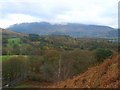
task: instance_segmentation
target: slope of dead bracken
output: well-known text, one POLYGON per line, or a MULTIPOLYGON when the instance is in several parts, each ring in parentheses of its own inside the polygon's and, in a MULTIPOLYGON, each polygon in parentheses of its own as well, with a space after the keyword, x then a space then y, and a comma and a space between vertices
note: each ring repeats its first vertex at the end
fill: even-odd
POLYGON ((95 66, 95 67, 90 68, 84 73, 78 76, 76 76, 71 79, 69 79, 65 81, 59 82, 49 87, 52 88, 118 88, 120 85, 120 79, 119 74, 120 76, 119 72, 120 68, 119 69, 120 63, 120 55, 116 55, 114 56, 110 59, 105 60, 104 62, 100 64, 95 66))

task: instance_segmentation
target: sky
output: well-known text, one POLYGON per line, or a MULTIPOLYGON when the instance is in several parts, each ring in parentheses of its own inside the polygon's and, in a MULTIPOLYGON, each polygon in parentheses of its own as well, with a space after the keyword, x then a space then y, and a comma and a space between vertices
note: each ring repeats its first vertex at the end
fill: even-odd
POLYGON ((10 25, 22 23, 31 22, 43 22, 41 21, 49 22, 53 24, 57 23, 60 24, 71 23, 90 24, 101 25, 110 26, 114 28, 117 28, 118 24, 118 1, 120 0, 0 0, 0 27, 3 28, 9 27, 10 25))

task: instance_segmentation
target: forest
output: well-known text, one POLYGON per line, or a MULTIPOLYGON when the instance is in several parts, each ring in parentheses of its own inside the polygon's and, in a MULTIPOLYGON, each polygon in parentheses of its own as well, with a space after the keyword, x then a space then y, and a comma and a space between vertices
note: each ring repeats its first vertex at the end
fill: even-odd
POLYGON ((16 37, 10 36, 12 37, 3 36, 2 45, 2 69, 3 67, 2 75, 2 79, 3 87, 6 87, 7 84, 10 87, 26 87, 28 86, 24 86, 24 82, 21 86, 21 82, 28 80, 31 81, 35 81, 41 83, 46 82, 53 83, 63 81, 78 75, 81 73, 85 72, 87 70, 91 67, 103 62, 104 59, 113 57, 111 56, 118 53, 118 43, 108 39, 98 38, 75 38, 65 35, 46 35, 40 36, 36 34, 29 34, 29 35, 21 37, 16 37))

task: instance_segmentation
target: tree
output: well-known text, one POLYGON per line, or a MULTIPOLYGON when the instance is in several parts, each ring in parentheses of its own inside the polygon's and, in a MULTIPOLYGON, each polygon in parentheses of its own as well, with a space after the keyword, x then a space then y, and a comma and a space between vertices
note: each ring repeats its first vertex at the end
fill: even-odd
POLYGON ((27 69, 26 58, 22 56, 18 56, 16 57, 17 56, 9 58, 9 60, 7 60, 2 63, 2 69, 3 67, 2 72, 2 74, 3 82, 7 84, 11 84, 11 85, 20 81, 26 79, 27 75, 27 71, 29 71, 27 69))
POLYGON ((96 50, 95 53, 95 57, 98 61, 99 62, 103 62, 103 60, 110 57, 111 55, 112 57, 113 52, 111 50, 107 49, 104 49, 100 48, 96 50))
POLYGON ((60 55, 59 51, 55 50, 56 49, 52 49, 50 50, 46 50, 44 53, 44 62, 41 67, 41 70, 43 79, 46 79, 48 81, 53 81, 53 82, 58 80, 58 77, 60 77, 60 62, 59 64, 60 55))

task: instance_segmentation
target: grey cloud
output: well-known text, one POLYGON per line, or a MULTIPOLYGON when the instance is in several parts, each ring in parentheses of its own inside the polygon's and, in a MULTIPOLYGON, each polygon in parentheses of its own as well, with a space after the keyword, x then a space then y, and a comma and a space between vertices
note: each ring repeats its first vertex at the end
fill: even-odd
MULTIPOLYGON (((31 0, 26 0, 22 1, 18 0, 14 1, 10 0, 3 0, 3 2, 0 2, 0 19, 4 20, 4 18, 7 24, 7 22, 6 17, 10 15, 11 14, 22 14, 27 15, 38 18, 42 18, 42 20, 51 21, 51 22, 54 21, 72 22, 83 23, 92 23, 93 21, 93 24, 101 23, 108 25, 112 25, 110 24, 108 18, 110 18, 109 19, 115 19, 113 18, 117 16, 117 12, 115 10, 115 3, 117 3, 113 0, 106 0, 102 1, 98 0, 99 1, 93 0, 39 0, 35 1, 31 0), (104 20, 102 21, 103 18, 109 22, 106 21, 106 23, 104 23, 104 20), (107 3, 108 2, 110 3, 107 3)), ((113 20, 113 24, 114 22, 116 26, 116 21, 114 20, 113 20)))
POLYGON ((20 3, 16 2, 5 2, 7 3, 2 3, 2 6, 1 13, 4 15, 15 13, 20 13, 30 15, 35 17, 48 19, 55 18, 56 15, 60 14, 64 14, 71 9, 64 7, 53 7, 45 5, 42 5, 42 3, 32 2, 18 2, 20 3))

